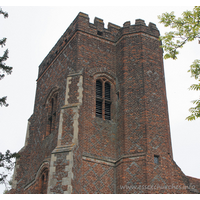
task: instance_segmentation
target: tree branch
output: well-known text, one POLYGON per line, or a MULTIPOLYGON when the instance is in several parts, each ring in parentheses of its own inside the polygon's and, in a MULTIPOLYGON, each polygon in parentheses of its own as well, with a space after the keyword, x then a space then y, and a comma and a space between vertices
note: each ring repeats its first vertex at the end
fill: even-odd
POLYGON ((0 14, 3 14, 4 16, 4 18, 8 18, 8 13, 3 11, 0 7, 0 14))

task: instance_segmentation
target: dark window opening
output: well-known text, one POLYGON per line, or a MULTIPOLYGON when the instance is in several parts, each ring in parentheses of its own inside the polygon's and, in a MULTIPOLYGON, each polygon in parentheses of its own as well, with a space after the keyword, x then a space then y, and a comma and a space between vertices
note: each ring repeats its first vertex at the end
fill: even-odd
POLYGON ((96 83, 96 97, 101 98, 102 98, 102 85, 101 81, 97 80, 96 83))
POLYGON ((50 116, 48 120, 49 120, 49 125, 50 129, 49 127, 50 130, 50 134, 52 130, 52 116, 50 116))
POLYGON ((51 110, 49 118, 50 131, 49 132, 51 133, 54 127, 53 128, 54 124, 54 120, 53 116, 55 112, 54 106, 55 108, 55 102, 53 97, 51 100, 51 110))
POLYGON ((97 31, 97 33, 98 35, 103 36, 103 32, 99 31, 97 31))
POLYGON ((48 105, 48 124, 47 129, 46 136, 52 133, 52 132, 55 128, 56 119, 57 103, 57 93, 53 95, 48 105))
POLYGON ((106 82, 105 85, 105 99, 110 100, 110 84, 106 82))
POLYGON ((105 119, 110 120, 111 118, 111 103, 109 102, 105 102, 105 119))
POLYGON ((42 185, 44 182, 44 178, 45 178, 43 173, 42 178, 42 185))
POLYGON ((119 100, 119 92, 117 92, 117 100, 119 100))
POLYGON ((102 118, 102 101, 100 100, 96 100, 96 117, 98 117, 102 118))
POLYGON ((105 77, 104 79, 96 81, 96 117, 99 117, 107 120, 111 120, 111 86, 109 82, 106 82, 106 81, 105 77))
POLYGON ((158 155, 154 155, 154 162, 155 164, 159 164, 159 156, 158 155))
POLYGON ((40 190, 40 192, 38 193, 43 194, 47 194, 47 190, 48 180, 48 171, 44 171, 42 175, 39 183, 40 185, 39 184, 40 190))
POLYGON ((54 109, 54 99, 52 97, 51 104, 51 115, 53 115, 54 109))

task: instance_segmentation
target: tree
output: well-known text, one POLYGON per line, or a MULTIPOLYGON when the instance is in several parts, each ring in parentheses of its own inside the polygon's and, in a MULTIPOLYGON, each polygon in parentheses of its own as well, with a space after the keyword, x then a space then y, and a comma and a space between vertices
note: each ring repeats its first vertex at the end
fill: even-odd
POLYGON ((9 188, 8 187, 4 190, 3 194, 5 194, 9 193, 10 189, 12 188, 13 180, 13 174, 8 182, 9 188))
MULTIPOLYGON (((160 36, 160 38, 162 42, 162 46, 161 46, 164 50, 165 52, 164 59, 168 59, 171 58, 175 60, 177 56, 179 53, 178 49, 183 48, 184 45, 188 42, 195 41, 193 40, 198 40, 200 44, 200 6, 195 6, 192 11, 186 11, 182 13, 182 17, 175 18, 174 12, 168 13, 164 13, 160 16, 157 17, 160 19, 160 23, 163 23, 165 27, 169 27, 173 29, 175 31, 170 31, 166 33, 165 34, 164 36, 160 36)), ((189 69, 188 72, 190 72, 192 77, 199 81, 199 84, 195 84, 191 85, 189 89, 192 90, 196 90, 196 91, 200 90, 200 60, 196 59, 192 64, 189 69)), ((188 121, 195 120, 195 119, 200 117, 200 99, 193 101, 193 104, 195 104, 195 107, 191 107, 189 110, 192 114, 186 118, 188 121)))
MULTIPOLYGON (((3 170, 1 170, 0 175, 0 184, 5 184, 5 185, 8 190, 9 181, 7 181, 8 172, 13 170, 15 163, 15 159, 19 158, 19 154, 17 153, 11 153, 8 149, 5 154, 4 154, 0 152, 0 169, 2 169, 6 170, 6 174, 3 170)), ((6 49, 2 57, 0 57, 0 80, 2 80, 5 76, 5 74, 11 74, 12 72, 12 67, 7 66, 5 63, 5 62, 8 58, 8 49, 6 49)), ((6 104, 6 98, 8 97, 4 97, 0 98, 0 105, 8 106, 7 102, 6 104)), ((3 11, 2 10, 0 7, 0 14, 3 14, 4 18, 6 18, 8 17, 8 13, 3 11)), ((1 47, 5 46, 6 40, 6 38, 3 38, 0 42, 1 47)))
POLYGON ((0 151, 0 168, 3 168, 4 170, 5 171, 1 170, 0 175, 0 184, 4 184, 6 186, 7 190, 9 189, 8 186, 10 185, 8 180, 6 179, 8 175, 9 171, 12 171, 14 167, 15 163, 14 160, 17 158, 19 158, 19 154, 17 153, 11 153, 8 149, 5 154, 2 154, 0 151))
MULTIPOLYGON (((6 65, 5 62, 8 58, 8 54, 9 52, 7 48, 4 52, 3 56, 1 57, 0 58, 0 80, 2 80, 5 76, 6 73, 8 75, 12 73, 12 67, 6 65)), ((0 98, 0 105, 3 106, 3 105, 7 107, 9 105, 6 103, 7 97, 8 96, 3 96, 5 97, 0 98)), ((7 38, 4 38, 0 40, 0 46, 3 48, 5 45, 7 38)), ((6 18, 8 17, 8 13, 3 11, 0 7, 0 14, 1 14, 6 18)))

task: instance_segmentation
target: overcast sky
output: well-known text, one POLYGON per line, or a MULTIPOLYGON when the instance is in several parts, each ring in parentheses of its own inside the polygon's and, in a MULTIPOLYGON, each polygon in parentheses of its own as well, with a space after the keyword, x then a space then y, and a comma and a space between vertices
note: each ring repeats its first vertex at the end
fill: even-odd
MULTIPOLYGON (((5 49, 9 48, 9 58, 5 64, 13 66, 13 73, 0 81, 0 97, 4 96, 8 96, 9 107, 0 107, 0 151, 4 153, 8 148, 12 151, 19 151, 24 145, 28 118, 32 115, 34 106, 36 83, 38 72, 38 67, 48 53, 65 31, 80 11, 89 14, 91 24, 96 16, 104 20, 105 28, 109 22, 122 26, 124 22, 129 21, 134 25, 136 19, 140 18, 145 20, 147 25, 151 22, 155 23, 162 34, 168 30, 161 24, 160 25, 157 16, 165 12, 175 11, 176 16, 181 16, 182 11, 188 10, 192 10, 194 6, 177 6, 173 7, 145 6, 134 6, 133 3, 127 3, 123 0, 125 7, 116 2, 118 6, 114 7, 104 1, 100 1, 102 6, 90 6, 87 4, 83 5, 83 1, 79 4, 72 3, 64 6, 40 7, 28 6, 30 7, 22 7, 11 4, 5 3, 2 5, 14 5, 16 6, 1 6, 3 10, 9 13, 9 18, 5 19, 0 15, 0 38, 7 37, 6 47, 0 49, 0 56, 5 49)), ((186 45, 181 51, 177 61, 165 60, 164 65, 170 123, 172 144, 174 160, 186 175, 200 178, 200 161, 199 157, 200 147, 200 132, 199 125, 200 119, 193 122, 186 121, 185 118, 190 114, 188 110, 192 105, 191 101, 200 97, 199 92, 191 91, 187 90, 195 81, 187 71, 190 65, 194 59, 199 59, 200 51, 200 44, 196 41, 186 45)), ((0 185, 0 193, 4 191, 4 186, 0 185)), ((30 4, 34 6, 40 4, 30 4)), ((42 4, 45 5, 54 5, 52 4, 42 4)))

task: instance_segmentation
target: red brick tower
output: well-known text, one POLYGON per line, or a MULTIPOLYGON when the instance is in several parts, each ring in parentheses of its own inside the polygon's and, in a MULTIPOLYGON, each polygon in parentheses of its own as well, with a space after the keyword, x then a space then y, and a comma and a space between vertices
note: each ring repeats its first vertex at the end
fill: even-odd
POLYGON ((103 20, 95 17, 94 24, 89 23, 88 14, 80 13, 75 19, 44 60, 39 67, 34 113, 29 120, 25 145, 23 149, 19 152, 21 156, 17 162, 14 177, 12 193, 152 193, 200 193, 200 180, 185 176, 173 160, 169 126, 167 102, 166 98, 162 51, 160 47, 159 32, 154 24, 145 25, 144 21, 140 19, 136 20, 135 26, 126 21, 122 27, 109 23, 108 28, 104 28, 103 20))

